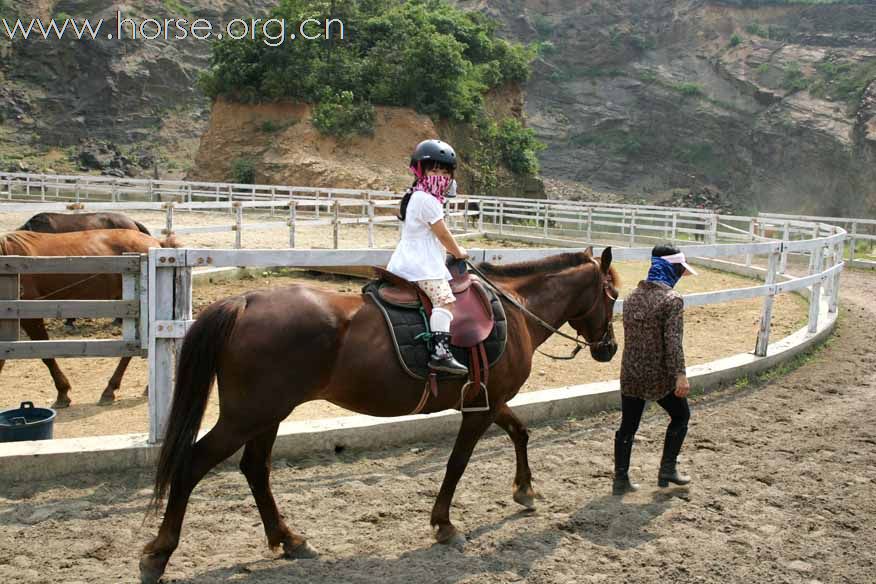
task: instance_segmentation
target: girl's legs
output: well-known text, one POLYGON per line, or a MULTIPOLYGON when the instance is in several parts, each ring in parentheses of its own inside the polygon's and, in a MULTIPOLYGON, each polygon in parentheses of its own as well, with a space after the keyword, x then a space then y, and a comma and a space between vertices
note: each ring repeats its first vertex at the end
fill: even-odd
POLYGON ((637 490, 639 486, 631 482, 628 473, 634 436, 638 428, 645 405, 645 400, 630 396, 622 395, 622 416, 620 428, 615 434, 614 453, 615 472, 612 491, 614 495, 620 495, 637 490))
POLYGON ((670 416, 671 420, 666 432, 663 452, 657 484, 661 487, 667 487, 670 482, 681 485, 689 483, 690 477, 679 474, 676 467, 678 455, 686 436, 690 414, 687 398, 680 398, 671 393, 657 401, 670 416))

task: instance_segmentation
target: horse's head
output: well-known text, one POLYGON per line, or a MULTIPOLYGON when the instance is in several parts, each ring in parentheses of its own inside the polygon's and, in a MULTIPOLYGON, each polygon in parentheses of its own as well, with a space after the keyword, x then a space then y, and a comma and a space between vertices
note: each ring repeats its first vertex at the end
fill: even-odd
MULTIPOLYGON (((579 316, 574 316, 569 319, 570 325, 589 343, 591 355, 596 361, 607 362, 611 360, 617 351, 618 346, 615 338, 612 321, 614 305, 619 295, 616 287, 619 283, 616 271, 611 267, 612 257, 611 247, 606 247, 598 262, 597 277, 582 295, 583 311, 579 316)), ((588 255, 592 255, 592 248, 588 248, 588 255)))

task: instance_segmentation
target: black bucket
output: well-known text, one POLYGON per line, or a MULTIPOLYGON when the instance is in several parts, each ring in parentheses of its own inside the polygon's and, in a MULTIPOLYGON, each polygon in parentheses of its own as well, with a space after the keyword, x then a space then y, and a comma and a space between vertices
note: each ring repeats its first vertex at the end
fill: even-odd
POLYGON ((22 402, 19 408, 0 412, 0 442, 9 442, 53 439, 53 424, 56 414, 53 409, 34 407, 33 402, 22 402))

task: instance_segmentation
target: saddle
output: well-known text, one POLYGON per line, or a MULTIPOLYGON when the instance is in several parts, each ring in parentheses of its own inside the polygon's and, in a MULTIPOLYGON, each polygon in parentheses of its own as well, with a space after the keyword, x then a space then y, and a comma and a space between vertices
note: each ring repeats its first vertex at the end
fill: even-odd
MULTIPOLYGON (((486 339, 494 327, 494 318, 489 296, 485 287, 465 270, 465 262, 461 261, 447 264, 453 278, 450 282, 451 289, 456 299, 454 306, 454 317, 451 323, 450 332, 452 345, 464 348, 475 347, 486 339)), ((375 268, 378 278, 384 284, 377 286, 377 293, 381 300, 398 307, 416 309, 422 306, 427 316, 431 315, 432 308, 430 300, 416 284, 403 279, 381 268, 375 268)))
MULTIPOLYGON (((453 278, 450 282, 456 301, 451 329, 451 350, 457 360, 469 367, 471 380, 462 387, 458 409, 464 412, 489 409, 489 401, 486 389, 489 369, 503 354, 507 337, 507 322, 503 306, 494 292, 486 287, 476 278, 467 273, 464 261, 447 263, 453 278), (482 388, 484 394, 482 407, 466 407, 467 403, 479 395, 482 388)), ((378 278, 365 285, 361 291, 375 303, 384 316, 402 369, 410 376, 426 382, 419 404, 412 413, 419 413, 426 405, 430 392, 437 397, 437 382, 460 378, 432 371, 429 367, 429 318, 432 308, 429 298, 414 284, 380 268, 375 268, 378 278)))

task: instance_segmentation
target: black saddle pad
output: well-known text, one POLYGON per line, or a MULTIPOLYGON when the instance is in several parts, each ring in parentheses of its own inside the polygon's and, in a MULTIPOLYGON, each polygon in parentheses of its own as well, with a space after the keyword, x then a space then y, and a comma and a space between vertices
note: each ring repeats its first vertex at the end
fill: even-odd
MULTIPOLYGON (((365 285, 362 290, 363 294, 374 302, 383 315, 393 339, 397 358, 407 374, 419 380, 425 380, 431 371, 428 366, 429 358, 429 349, 425 340, 417 337, 426 331, 427 318, 420 304, 415 308, 405 307, 384 302, 377 293, 377 289, 383 282, 375 280, 365 285)), ((507 322, 504 308, 494 291, 485 286, 494 316, 494 327, 484 343, 488 361, 491 366, 501 357, 505 349, 507 337, 507 322)), ((470 349, 451 346, 451 350, 457 360, 470 367, 470 349)), ((442 373, 438 373, 439 380, 459 376, 442 373)))

